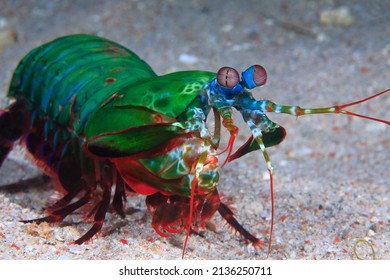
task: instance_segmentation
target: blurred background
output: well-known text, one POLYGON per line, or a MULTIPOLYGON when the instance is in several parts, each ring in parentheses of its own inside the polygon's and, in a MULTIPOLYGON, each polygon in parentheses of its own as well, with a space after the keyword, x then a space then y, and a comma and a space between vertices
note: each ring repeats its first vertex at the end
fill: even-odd
MULTIPOLYGON (((0 108, 5 106, 8 83, 19 60, 32 48, 60 36, 78 33, 95 34, 123 44, 149 63, 158 74, 191 69, 216 71, 223 66, 231 66, 241 71, 254 64, 261 64, 268 70, 267 86, 252 92, 257 99, 270 99, 279 104, 319 107, 346 103, 363 98, 390 87, 390 2, 377 0, 262 1, 256 0, 231 1, 221 0, 114 1, 86 0, 82 1, 0 0, 0 108)), ((290 116, 273 114, 269 117, 287 129, 287 138, 278 146, 269 149, 275 173, 275 200, 276 212, 271 259, 340 259, 373 258, 371 247, 358 241, 367 240, 374 249, 378 259, 390 259, 389 169, 390 129, 387 125, 344 116, 307 116, 297 119, 290 116)), ((150 226, 151 220, 141 197, 128 198, 129 215, 123 220, 110 213, 101 235, 88 244, 81 246, 69 244, 89 228, 89 224, 80 222, 80 214, 69 217, 64 223, 37 227, 21 224, 19 220, 41 217, 45 206, 56 199, 50 184, 44 183, 36 185, 24 184, 0 188, 0 259, 180 259, 184 235, 178 235, 164 239, 157 235, 150 226)), ((255 152, 227 165, 221 172, 219 191, 235 207, 237 218, 244 226, 267 242, 270 222, 270 197, 268 175, 261 153, 255 152)), ((201 236, 190 236, 186 257, 192 259, 263 259, 267 257, 267 246, 262 250, 255 250, 243 242, 216 214, 201 236)), ((37 174, 35 168, 23 159, 21 150, 15 149, 0 171, 0 186, 18 182, 37 174)), ((354 109, 360 113, 389 120, 390 98, 389 94, 354 109)), ((246 140, 249 132, 242 123, 240 114, 234 116, 241 129, 238 144, 246 140)))

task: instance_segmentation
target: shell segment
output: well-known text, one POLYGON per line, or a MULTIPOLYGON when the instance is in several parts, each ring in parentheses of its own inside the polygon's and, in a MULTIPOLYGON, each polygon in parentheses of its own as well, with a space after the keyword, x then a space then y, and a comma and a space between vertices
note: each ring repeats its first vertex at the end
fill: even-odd
POLYGON ((116 43, 96 36, 80 34, 62 37, 32 50, 19 64, 15 71, 8 94, 11 97, 23 96, 37 105, 42 113, 61 125, 68 125, 69 121, 73 119, 73 130, 81 132, 88 117, 97 106, 125 85, 136 83, 139 80, 157 76, 150 66, 131 51, 116 43))

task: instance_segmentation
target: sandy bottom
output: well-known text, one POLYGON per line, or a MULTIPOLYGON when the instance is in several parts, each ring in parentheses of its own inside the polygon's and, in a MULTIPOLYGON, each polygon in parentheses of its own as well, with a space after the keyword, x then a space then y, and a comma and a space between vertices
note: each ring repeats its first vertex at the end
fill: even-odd
MULTIPOLYGON (((347 1, 344 7, 332 5, 332 1, 260 1, 195 1, 134 1, 22 1, 2 0, 0 4, 0 106, 5 107, 7 86, 17 62, 32 48, 59 36, 75 33, 91 33, 112 39, 135 51, 160 74, 181 70, 195 69, 215 71, 226 64, 242 71, 252 64, 261 64, 268 70, 268 81, 265 87, 252 91, 256 99, 270 99, 279 104, 320 107, 351 102, 366 97, 389 87, 390 61, 390 3, 386 1, 347 1)), ((380 123, 346 116, 305 116, 298 119, 286 115, 270 114, 270 118, 284 126, 288 135, 283 143, 269 150, 275 173, 275 224, 270 259, 390 259, 390 176, 390 128, 380 123)), ((180 259, 185 234, 164 238, 155 233, 142 196, 128 198, 126 219, 122 219, 110 212, 101 234, 90 242, 81 246, 70 244, 91 226, 82 219, 82 212, 75 213, 59 224, 23 224, 18 221, 45 216, 42 209, 59 198, 49 183, 24 181, 40 173, 24 159, 19 149, 11 154, 0 170, 0 186, 15 183, 12 187, 0 187, 0 259, 180 259)), ((237 219, 248 229, 264 240, 265 248, 256 250, 248 245, 225 224, 217 214, 207 225, 201 236, 190 236, 185 259, 267 259, 270 219, 270 196, 268 175, 261 153, 255 152, 227 165, 222 169, 219 190, 225 200, 234 205, 237 219)), ((354 109, 360 113, 389 120, 390 93, 354 109)), ((249 135, 239 113, 234 114, 240 129, 238 144, 243 143, 249 135)))

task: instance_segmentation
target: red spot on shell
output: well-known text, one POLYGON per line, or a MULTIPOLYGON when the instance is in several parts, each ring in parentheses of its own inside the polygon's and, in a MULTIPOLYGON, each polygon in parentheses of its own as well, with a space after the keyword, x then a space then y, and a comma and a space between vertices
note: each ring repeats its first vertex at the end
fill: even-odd
POLYGON ((0 231, 0 237, 4 238, 5 240, 6 238, 6 236, 2 233, 0 231))
POLYGON ((124 70, 124 68, 115 68, 113 69, 109 72, 114 73, 119 72, 124 70))
POLYGON ((112 83, 116 81, 116 79, 112 77, 108 77, 110 78, 106 78, 105 83, 108 84, 112 83))
POLYGON ((334 239, 334 243, 339 243, 341 241, 339 237, 337 237, 334 239))

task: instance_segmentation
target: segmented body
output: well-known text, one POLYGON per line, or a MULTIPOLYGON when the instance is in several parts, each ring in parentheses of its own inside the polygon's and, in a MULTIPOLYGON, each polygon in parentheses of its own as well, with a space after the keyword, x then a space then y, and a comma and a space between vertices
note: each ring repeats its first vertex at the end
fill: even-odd
POLYGON ((274 217, 272 166, 266 148, 280 143, 285 137, 285 129, 267 118, 266 112, 283 113, 298 116, 309 114, 342 113, 390 124, 390 122, 346 111, 347 107, 367 101, 390 91, 384 91, 365 99, 338 106, 318 108, 278 105, 268 100, 255 100, 248 90, 265 84, 267 76, 264 68, 256 64, 242 73, 242 81, 236 69, 224 67, 216 73, 201 71, 177 72, 158 77, 149 65, 132 52, 116 43, 91 35, 73 35, 57 39, 33 50, 25 56, 16 69, 10 85, 8 96, 13 100, 6 109, 0 111, 0 166, 17 140, 21 139, 35 163, 51 177, 56 188, 65 195, 47 210, 47 216, 29 221, 44 222, 62 221, 66 216, 94 200, 95 205, 90 213, 94 220, 92 228, 75 242, 79 244, 91 239, 102 227, 110 203, 119 215, 124 216, 124 205, 127 194, 135 192, 146 196, 146 204, 152 216, 152 226, 162 236, 183 231, 187 232, 183 253, 190 233, 201 227, 218 211, 227 222, 247 240, 257 247, 262 242, 242 227, 234 217, 228 206, 221 202, 217 189, 218 179, 218 155, 223 152, 227 153, 225 164, 255 150, 260 150, 266 162, 270 177, 271 199, 271 236, 274 217), (252 133, 247 142, 233 153, 232 149, 238 130, 232 118, 233 109, 239 111, 252 133), (218 150, 222 125, 230 134, 228 146, 222 151, 218 150), (206 124, 206 117, 212 110, 215 117, 215 128, 212 134, 206 124))

